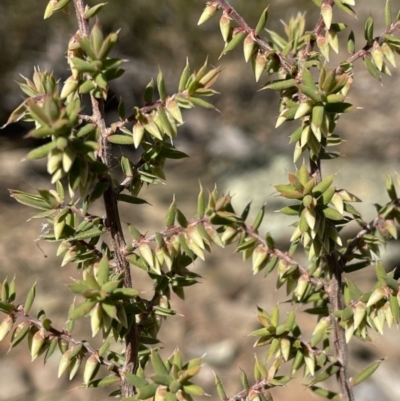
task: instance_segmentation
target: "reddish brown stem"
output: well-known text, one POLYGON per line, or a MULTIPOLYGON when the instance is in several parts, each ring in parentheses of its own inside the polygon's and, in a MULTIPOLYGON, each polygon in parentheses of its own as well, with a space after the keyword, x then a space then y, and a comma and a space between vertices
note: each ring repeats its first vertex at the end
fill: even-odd
MULTIPOLYGON (((116 271, 124 273, 124 283, 126 287, 132 288, 132 281, 129 264, 125 259, 123 250, 125 249, 126 245, 121 225, 117 199, 117 193, 114 188, 111 175, 107 173, 102 179, 108 183, 108 187, 103 196, 106 213, 106 225, 110 232, 116 266, 116 271)), ((111 168, 111 149, 108 140, 108 132, 105 121, 104 114, 104 101, 91 95, 92 113, 92 120, 97 126, 100 131, 98 159, 107 166, 111 168)), ((125 338, 125 360, 124 371, 133 373, 136 369, 138 354, 138 333, 136 324, 134 321, 131 327, 125 338)), ((88 20, 84 17, 85 7, 83 0, 74 0, 74 4, 81 36, 89 36, 90 33, 88 20)), ((135 388, 124 379, 121 388, 123 397, 128 397, 133 396, 135 392, 135 388)))
MULTIPOLYGON (((248 24, 245 21, 229 3, 225 0, 215 0, 214 3, 218 4, 220 8, 221 8, 238 24, 242 31, 246 32, 247 34, 252 35, 255 42, 257 43, 259 47, 267 53, 271 52, 273 49, 262 39, 258 36, 255 35, 254 29, 250 28, 248 24)), ((285 59, 281 53, 276 53, 279 59, 282 67, 290 74, 292 74, 292 67, 289 62, 285 59)))

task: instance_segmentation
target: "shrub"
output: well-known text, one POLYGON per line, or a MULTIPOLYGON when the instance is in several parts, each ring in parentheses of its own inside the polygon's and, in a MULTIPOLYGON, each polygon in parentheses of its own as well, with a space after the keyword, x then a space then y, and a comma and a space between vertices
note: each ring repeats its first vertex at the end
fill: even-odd
POLYGON ((107 125, 104 107, 111 80, 122 79, 124 60, 110 57, 119 32, 104 35, 98 17, 106 8, 104 2, 88 8, 82 0, 51 0, 45 11, 45 19, 73 4, 79 30, 68 42, 67 53, 70 75, 60 88, 52 73, 35 69, 33 78, 19 84, 26 97, 9 118, 7 124, 21 120, 35 123, 28 136, 46 141, 27 154, 26 159, 46 158, 51 189, 38 189, 37 195, 10 189, 11 196, 21 203, 39 211, 34 217, 47 220, 47 228, 40 239, 58 244, 57 256, 63 255, 61 266, 74 262, 78 276, 68 286, 78 300, 71 303, 65 328, 55 328, 43 309, 35 316, 29 314, 36 294, 35 283, 23 301, 17 301, 15 280, 4 280, 1 289, 0 309, 6 316, 0 327, 1 341, 11 332, 10 347, 14 348, 26 338, 33 360, 42 355, 46 362, 58 347, 62 354, 59 364, 58 377, 68 371, 71 380, 83 364, 82 380, 86 387, 117 386, 111 394, 127 400, 189 400, 206 392, 194 382, 202 364, 200 357, 185 362, 179 350, 165 360, 160 357, 158 335, 163 320, 176 313, 170 304, 172 292, 181 298, 200 277, 189 268, 196 258, 204 259, 214 246, 233 244, 244 259, 251 258, 253 274, 277 275, 277 288, 284 286, 293 308, 287 316, 280 316, 279 304, 269 311, 259 308, 257 317, 261 327, 253 332, 256 347, 266 346, 266 359, 255 358, 253 379, 241 373, 242 392, 228 397, 219 378, 214 379, 221 400, 269 401, 274 387, 285 385, 302 369, 312 392, 332 400, 353 400, 353 387, 365 380, 379 367, 381 360, 374 362, 350 379, 348 371, 348 344, 354 337, 370 342, 369 331, 383 332, 384 324, 400 323, 398 278, 396 272, 386 272, 379 258, 381 246, 398 237, 396 223, 400 222, 399 201, 392 176, 385 177, 389 203, 376 205, 377 217, 368 223, 351 203, 360 201, 356 194, 334 187, 334 175, 322 177, 322 164, 341 155, 330 149, 342 141, 336 130, 339 117, 355 108, 347 98, 356 76, 352 65, 361 59, 374 80, 390 73, 388 65, 395 67, 395 53, 400 53, 400 41, 395 35, 400 29, 400 16, 393 22, 389 0, 384 9, 386 30, 375 37, 373 16, 365 22, 363 46, 357 51, 354 35, 343 22, 332 22, 345 13, 355 16, 354 0, 312 0, 322 12, 312 31, 305 31, 306 17, 301 12, 284 24, 286 38, 268 29, 268 6, 262 13, 255 29, 251 28, 226 0, 208 1, 199 21, 201 25, 218 13, 224 45, 221 57, 243 43, 245 62, 250 61, 257 81, 266 74, 269 80, 262 88, 276 91, 280 96, 277 126, 293 120, 300 122, 289 138, 294 145, 293 160, 297 168, 288 174, 288 182, 274 186, 278 195, 289 200, 282 213, 296 218, 288 252, 277 249, 272 237, 258 232, 265 214, 263 206, 254 221, 247 223, 250 204, 240 213, 234 210, 230 195, 220 194, 216 188, 207 197, 201 185, 195 217, 186 218, 174 198, 165 214, 165 227, 154 233, 142 232, 128 224, 130 239, 126 240, 119 214, 119 202, 126 202, 135 208, 147 201, 139 197, 143 186, 165 182, 164 165, 168 159, 180 159, 188 156, 173 145, 178 129, 183 123, 182 110, 196 107, 215 108, 207 99, 217 92, 212 87, 223 68, 209 66, 207 61, 197 71, 186 63, 176 93, 167 93, 162 71, 144 89, 144 103, 129 112, 121 99, 118 110, 119 120, 107 125), (98 349, 72 335, 75 322, 88 316, 93 337, 102 338, 98 349), (352 280, 351 272, 372 267, 376 269, 376 283, 370 291, 363 293, 352 280), (304 339, 296 319, 296 305, 305 307, 304 312, 316 317, 312 337, 304 339), (145 299, 134 287, 137 268, 144 270, 153 284, 153 294, 145 299), (127 155, 113 155, 113 144, 141 149, 137 162, 127 155), (346 243, 340 232, 351 223, 359 224, 360 232, 346 243), (341 55, 343 61, 334 67, 328 63, 331 50, 341 55), (93 203, 103 198, 104 218, 93 212, 93 203), (321 383, 336 376, 337 388, 329 391, 321 383), (347 33, 347 56, 341 51, 339 39, 347 33), (90 113, 85 115, 82 100, 90 99, 90 113), (281 375, 284 366, 289 366, 291 375, 281 375), (302 264, 298 262, 301 252, 309 260, 302 264))

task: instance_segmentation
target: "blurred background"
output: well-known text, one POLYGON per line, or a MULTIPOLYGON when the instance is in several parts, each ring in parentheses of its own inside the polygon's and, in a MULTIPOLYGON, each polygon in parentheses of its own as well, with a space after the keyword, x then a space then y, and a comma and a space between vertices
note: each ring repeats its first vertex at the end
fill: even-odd
MULTIPOLYGON (((250 65, 245 65, 240 47, 218 61, 223 45, 216 17, 198 28, 197 23, 205 2, 201 0, 112 0, 101 14, 101 22, 105 33, 121 29, 114 55, 126 59, 124 77, 111 85, 111 93, 106 105, 109 121, 115 121, 119 97, 123 98, 128 108, 143 105, 142 96, 146 84, 157 75, 158 65, 163 69, 169 93, 174 93, 187 56, 192 66, 198 70, 208 55, 210 64, 225 67, 215 87, 221 94, 212 101, 221 112, 197 109, 186 112, 176 146, 190 155, 190 159, 168 162, 167 185, 148 187, 141 195, 154 206, 139 205, 137 209, 122 209, 123 222, 135 224, 142 231, 161 230, 165 213, 174 193, 181 209, 189 216, 194 214, 199 180, 209 190, 217 183, 220 190, 234 195, 234 204, 239 210, 252 199, 253 215, 267 202, 268 215, 262 229, 270 232, 281 248, 286 249, 292 228, 289 220, 272 212, 283 206, 282 200, 273 196, 273 184, 285 182, 286 173, 294 168, 289 137, 296 125, 286 124, 275 130, 278 97, 271 91, 256 91, 267 81, 265 76, 256 84, 250 65)), ((263 280, 251 275, 251 267, 229 248, 224 251, 215 250, 205 262, 197 261, 192 268, 203 276, 202 283, 189 289, 185 303, 173 298, 172 304, 179 314, 166 322, 159 337, 165 345, 162 354, 167 357, 178 345, 188 359, 205 354, 205 366, 198 378, 199 384, 216 400, 212 370, 224 381, 228 395, 240 390, 239 368, 252 372, 254 352, 263 355, 267 349, 252 349, 253 339, 246 335, 257 327, 256 305, 266 309, 286 299, 284 293, 275 290, 275 274, 263 280)), ((78 273, 73 266, 60 267, 52 245, 34 241, 40 235, 41 221, 26 222, 32 212, 8 197, 8 187, 33 192, 48 185, 44 162, 20 162, 33 143, 23 137, 29 129, 29 125, 17 123, 0 130, 0 279, 16 277, 20 293, 26 293, 34 281, 38 280, 36 309, 44 308, 56 327, 62 327, 72 297, 65 287, 78 273)), ((359 109, 341 117, 338 132, 347 141, 340 147, 345 157, 324 164, 323 174, 338 172, 335 182, 338 188, 348 188, 364 201, 359 207, 367 220, 374 215, 373 203, 385 202, 384 176, 387 172, 393 174, 399 169, 400 81, 398 72, 392 71, 393 77, 383 77, 382 85, 369 75, 359 60, 355 65, 356 79, 350 94, 351 100, 359 109)), ((42 21, 47 1, 1 0, 0 8, 0 125, 5 123, 10 113, 24 98, 15 81, 21 82, 20 74, 31 78, 34 66, 53 71, 62 83, 68 76, 65 52, 67 42, 77 29, 72 9, 69 17, 61 13, 42 21)), ((84 391, 78 381, 69 382, 67 378, 56 379, 59 356, 52 357, 44 368, 41 357, 31 364, 26 344, 8 353, 8 340, 0 342, 0 401, 47 401, 56 398, 60 401, 106 399, 107 392, 99 390, 84 391)), ((354 340, 351 345, 351 374, 358 372, 368 363, 384 356, 389 357, 368 382, 356 388, 357 400, 391 401, 400 399, 400 356, 399 333, 394 326, 383 338, 372 332, 373 344, 367 344, 354 340)), ((287 20, 299 11, 307 13, 308 29, 312 29, 318 17, 318 10, 310 0, 271 0, 268 28, 283 33, 281 20, 287 20)), ((364 47, 363 25, 370 12, 375 19, 376 35, 384 30, 383 0, 358 0, 356 21, 335 10, 335 19, 350 24, 356 35, 356 48, 364 47)), ((274 401, 318 399, 305 389, 300 375, 287 388, 273 389, 274 401)), ((256 26, 259 15, 268 3, 260 0, 230 0, 251 26, 256 26)), ((398 244, 393 244, 385 251, 384 262, 389 271, 400 261, 398 244)), ((361 288, 369 290, 374 282, 374 272, 372 268, 352 277, 361 288)), ((305 339, 310 334, 316 321, 298 311, 305 339)), ((134 270, 135 289, 151 294, 151 285, 134 270)), ((76 327, 76 337, 90 338, 83 324, 76 327)), ((330 65, 334 66, 347 56, 343 53, 341 57, 332 57, 330 65)), ((392 0, 393 12, 400 10, 400 0, 392 0)), ((341 39, 343 45, 348 34, 346 30, 341 39)))

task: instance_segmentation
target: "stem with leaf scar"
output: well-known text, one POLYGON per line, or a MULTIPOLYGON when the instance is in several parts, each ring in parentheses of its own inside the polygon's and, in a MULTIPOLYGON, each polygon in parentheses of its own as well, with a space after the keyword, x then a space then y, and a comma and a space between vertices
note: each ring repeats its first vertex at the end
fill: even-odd
MULTIPOLYGON (((124 256, 123 250, 126 245, 122 229, 117 202, 117 193, 114 187, 110 173, 107 173, 102 179, 109 184, 103 195, 104 202, 106 213, 106 226, 109 230, 114 253, 114 258, 116 262, 116 271, 124 273, 124 283, 126 287, 132 288, 132 282, 130 266, 124 256)), ((100 130, 98 158, 108 167, 110 167, 111 153, 111 146, 107 140, 108 134, 104 114, 104 101, 100 98, 90 95, 93 113, 92 120, 100 130)), ((133 373, 137 370, 138 350, 139 343, 137 326, 134 319, 125 337, 125 361, 124 372, 133 373)), ((89 25, 85 15, 85 5, 83 0, 73 0, 80 32, 83 38, 89 36, 89 25)), ((121 389, 123 397, 129 397, 134 395, 135 391, 134 387, 128 383, 122 374, 122 382, 121 389)))
MULTIPOLYGON (((198 23, 201 23, 211 17, 216 10, 222 9, 223 13, 220 22, 221 31, 226 43, 222 55, 234 48, 239 41, 234 38, 246 35, 244 49, 246 62, 252 57, 254 65, 258 62, 258 57, 279 60, 280 78, 284 78, 280 87, 280 80, 271 82, 270 89, 281 90, 283 108, 276 126, 287 120, 306 116, 302 124, 314 132, 319 142, 319 146, 304 146, 303 134, 301 135, 302 151, 309 149, 310 176, 317 187, 322 181, 321 160, 325 158, 325 145, 321 143, 321 132, 315 132, 313 125, 313 117, 309 114, 315 104, 315 120, 323 119, 323 107, 324 98, 317 93, 327 90, 319 83, 318 89, 308 67, 315 65, 315 55, 314 46, 317 45, 327 60, 329 59, 328 42, 337 53, 336 38, 336 31, 331 31, 332 9, 336 4, 343 10, 355 14, 351 8, 335 0, 314 1, 321 9, 321 14, 313 30, 309 33, 304 47, 293 61, 288 56, 289 43, 282 45, 283 51, 278 50, 259 36, 264 28, 268 13, 268 6, 264 11, 254 31, 227 0, 207 1, 207 8, 198 23), (298 94, 303 109, 289 117, 287 105, 293 101, 292 96, 296 86, 300 90, 298 94), (228 29, 231 20, 236 23, 238 27, 228 29), (308 91, 307 85, 313 89, 308 91), (287 85, 282 84, 286 81, 287 85)), ((333 347, 338 367, 336 375, 342 401, 353 401, 354 397, 348 374, 348 353, 344 328, 339 324, 340 320, 338 314, 344 309, 342 278, 348 257, 357 246, 363 236, 378 224, 379 219, 364 228, 341 254, 334 247, 326 246, 326 252, 320 255, 319 263, 325 265, 325 275, 327 282, 322 286, 329 299, 330 318, 333 328, 333 347)), ((387 28, 383 34, 373 39, 373 21, 367 21, 365 37, 368 43, 357 53, 352 47, 353 33, 350 34, 348 48, 350 55, 344 64, 350 64, 360 58, 367 58, 371 56, 370 49, 381 46, 384 42, 386 35, 390 35, 399 29, 399 21, 391 23, 390 8, 387 1, 386 12, 387 28)), ((325 66, 326 75, 330 74, 333 81, 349 79, 350 86, 352 81, 351 73, 343 63, 332 71, 325 66)), ((249 228, 241 228, 267 250, 267 243, 249 228)), ((276 249, 270 249, 269 252, 291 264, 296 262, 276 249)), ((311 283, 314 277, 310 277, 307 270, 296 264, 301 275, 311 283)), ((311 223, 307 223, 310 227, 315 225, 315 213, 312 205, 307 216, 311 223)), ((336 222, 327 219, 327 229, 337 232, 336 222)), ((256 81, 262 75, 255 66, 256 81)), ((389 62, 393 53, 389 53, 386 46, 389 62)), ((302 152, 295 153, 295 162, 302 152)), ((329 127, 323 135, 333 132, 329 127)), ((340 24, 335 24, 335 29, 341 30, 340 24)), ((289 25, 284 24, 288 36, 289 25)), ((304 137, 308 137, 308 131, 304 130, 304 137)), ((278 68, 269 67, 276 73, 278 68)), ((374 69, 371 74, 379 75, 374 69)), ((318 131, 321 124, 315 124, 318 131)), ((382 71, 382 65, 377 67, 382 71)), ((368 64, 368 59, 364 61, 368 64)))

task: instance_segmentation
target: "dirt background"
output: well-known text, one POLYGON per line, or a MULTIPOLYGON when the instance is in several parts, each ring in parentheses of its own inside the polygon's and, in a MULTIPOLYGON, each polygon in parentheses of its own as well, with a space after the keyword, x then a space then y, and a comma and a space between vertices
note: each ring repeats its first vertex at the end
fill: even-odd
MULTIPOLYGON (((188 160, 168 163, 167 185, 150 187, 141 194, 152 204, 122 209, 122 220, 148 232, 161 229, 168 205, 175 193, 179 205, 187 215, 194 214, 199 179, 210 191, 216 182, 222 191, 230 191, 239 210, 252 199, 255 213, 267 201, 268 215, 262 229, 270 232, 282 248, 287 247, 291 222, 272 212, 282 206, 282 200, 271 196, 274 183, 284 182, 286 172, 293 169, 288 137, 292 131, 288 124, 275 131, 276 96, 266 91, 257 92, 261 85, 255 84, 250 66, 244 65, 239 49, 218 62, 217 58, 222 46, 216 19, 198 28, 196 23, 203 7, 203 1, 179 0, 138 0, 134 2, 115 0, 109 5, 102 21, 105 32, 122 28, 115 54, 129 60, 124 78, 112 88, 115 94, 107 103, 108 117, 113 122, 118 95, 122 96, 128 105, 141 105, 142 92, 148 81, 157 74, 157 65, 162 66, 170 92, 174 90, 188 53, 192 64, 198 68, 208 53, 211 64, 221 63, 226 67, 217 85, 222 94, 214 100, 221 114, 197 109, 185 114, 185 123, 180 132, 178 147, 191 155, 188 160)), ((251 266, 228 248, 224 251, 215 249, 205 262, 196 262, 193 269, 203 276, 202 283, 190 288, 185 302, 173 298, 172 305, 181 314, 166 321, 160 336, 166 348, 161 352, 167 357, 178 345, 188 359, 205 354, 205 365, 197 381, 211 394, 211 400, 217 400, 212 370, 222 377, 229 395, 239 391, 239 367, 251 374, 255 352, 263 356, 266 348, 252 349, 253 339, 246 335, 257 327, 256 305, 269 309, 286 299, 285 294, 274 289, 275 277, 251 276, 251 266)), ((7 188, 36 192, 35 188, 48 187, 44 163, 20 162, 33 143, 21 138, 28 130, 28 125, 16 124, 0 132, 0 279, 16 277, 19 293, 26 293, 34 281, 38 281, 35 309, 44 308, 56 327, 62 327, 72 297, 65 287, 78 273, 73 266, 59 267, 60 260, 54 256, 55 249, 52 245, 34 241, 39 235, 42 222, 35 220, 26 223, 32 212, 9 198, 7 188)), ((384 77, 382 86, 371 78, 360 61, 356 66, 357 79, 350 98, 360 109, 342 117, 338 132, 347 140, 341 148, 346 157, 324 165, 324 174, 337 171, 336 186, 350 189, 364 200, 360 208, 368 218, 374 215, 373 203, 385 201, 384 174, 398 172, 400 151, 399 75, 395 70, 391 78, 384 77)), ((66 79, 65 44, 76 29, 73 20, 60 14, 43 23, 42 16, 46 1, 37 0, 34 5, 22 0, 3 0, 0 5, 0 125, 22 98, 14 81, 20 80, 18 73, 31 77, 33 64, 52 71, 62 80, 66 79)), ((26 344, 8 353, 7 340, 0 343, 0 401, 94 400, 105 399, 107 393, 99 390, 84 391, 77 380, 56 379, 59 356, 53 356, 43 368, 42 358, 30 363, 26 344)), ((356 388, 357 401, 392 401, 400 399, 400 351, 398 330, 394 327, 386 332, 385 337, 372 333, 373 344, 364 344, 356 340, 350 346, 352 375, 373 360, 384 356, 389 357, 369 381, 356 388)), ((311 29, 316 19, 316 7, 310 7, 310 1, 271 1, 271 28, 282 32, 280 18, 287 19, 299 10, 307 10, 311 29)), ((376 33, 383 30, 383 0, 357 1, 358 21, 342 18, 355 27, 358 48, 363 45, 362 24, 371 12, 376 19, 376 33)), ((293 401, 318 399, 305 390, 303 377, 298 376, 288 387, 273 390, 274 401, 293 401)), ((256 0, 239 0, 231 2, 254 26, 265 2, 256 0)), ((389 271, 399 263, 398 243, 388 247, 384 261, 389 271)), ((366 291, 374 282, 373 268, 353 277, 366 291)), ((133 271, 136 289, 151 295, 151 287, 141 272, 133 271)), ((312 331, 315 321, 298 310, 305 339, 312 331)), ((90 337, 83 324, 76 327, 76 335, 83 339, 90 337)), ((393 2, 393 10, 400 9, 400 0, 393 2)))

